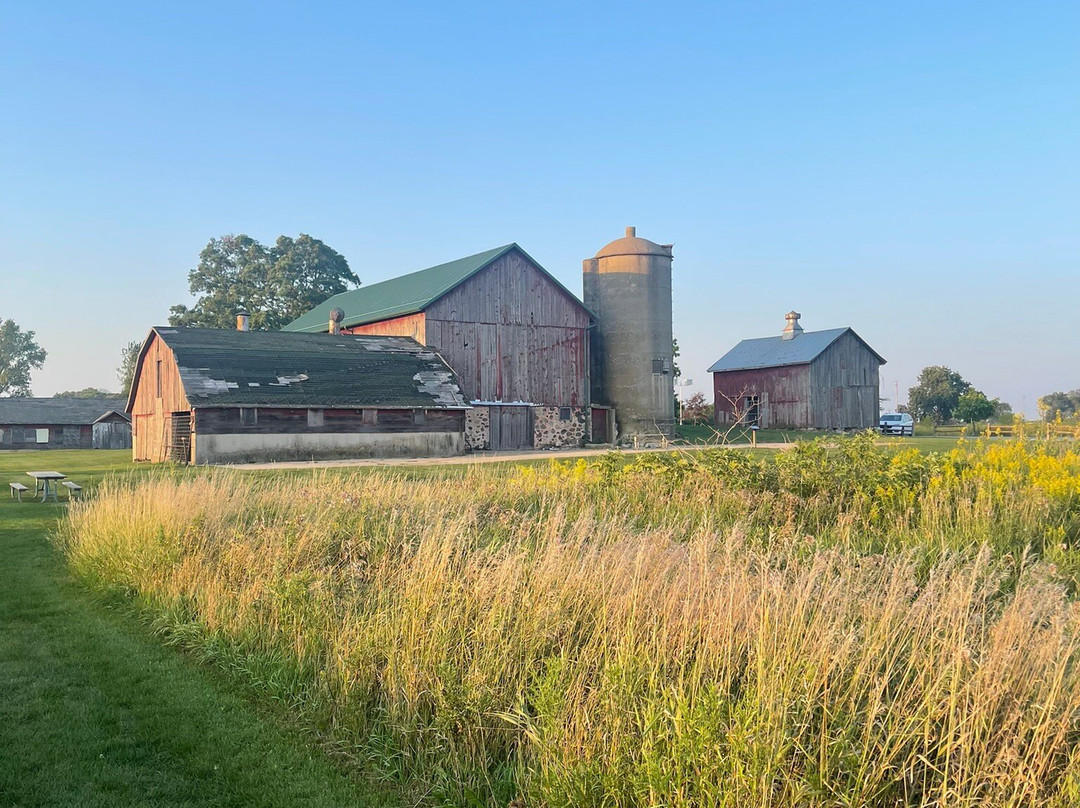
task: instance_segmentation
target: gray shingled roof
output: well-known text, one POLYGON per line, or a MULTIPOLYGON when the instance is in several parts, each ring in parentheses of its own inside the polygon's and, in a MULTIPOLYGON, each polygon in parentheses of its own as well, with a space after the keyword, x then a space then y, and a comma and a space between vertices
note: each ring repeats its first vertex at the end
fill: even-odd
POLYGON ((708 373, 807 364, 813 361, 841 336, 849 332, 859 340, 883 365, 886 361, 849 327, 816 331, 805 331, 793 339, 785 340, 778 336, 743 340, 710 367, 708 373))
POLYGON ((169 327, 160 326, 152 329, 175 354, 186 396, 192 406, 327 407, 340 408, 393 407, 444 409, 467 408, 453 371, 438 354, 410 338, 396 337, 314 334, 169 327))
POLYGON ((54 398, 13 397, 0 399, 0 425, 90 425, 112 411, 125 415, 125 399, 116 397, 88 398, 54 398))

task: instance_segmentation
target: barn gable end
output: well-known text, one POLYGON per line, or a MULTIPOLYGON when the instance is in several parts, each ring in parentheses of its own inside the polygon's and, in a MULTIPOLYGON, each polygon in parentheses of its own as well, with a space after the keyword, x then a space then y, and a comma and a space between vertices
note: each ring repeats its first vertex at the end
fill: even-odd
POLYGON ((787 316, 788 326, 781 336, 741 341, 709 369, 713 375, 715 419, 718 424, 754 416, 761 427, 833 429, 864 429, 876 426, 879 415, 879 367, 886 361, 850 328, 805 332, 798 324, 799 314, 791 311, 787 316))

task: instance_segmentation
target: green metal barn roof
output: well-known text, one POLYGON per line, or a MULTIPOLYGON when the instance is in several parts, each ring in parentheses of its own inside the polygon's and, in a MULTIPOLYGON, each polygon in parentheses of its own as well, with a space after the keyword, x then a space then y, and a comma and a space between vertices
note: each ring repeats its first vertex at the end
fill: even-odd
MULTIPOLYGON (((455 374, 439 355, 410 338, 400 337, 314 334, 170 327, 155 327, 142 348, 137 373, 142 373, 142 359, 154 333, 174 352, 186 396, 192 406, 326 407, 339 408, 391 407, 463 409, 468 406, 460 392, 455 374)), ((130 412, 138 385, 137 375, 127 407, 130 412)))
POLYGON ((284 327, 284 332, 327 333, 330 311, 336 306, 346 313, 341 325, 345 328, 376 322, 420 312, 496 260, 512 250, 519 251, 571 299, 584 308, 580 301, 514 242, 484 252, 335 295, 284 327))

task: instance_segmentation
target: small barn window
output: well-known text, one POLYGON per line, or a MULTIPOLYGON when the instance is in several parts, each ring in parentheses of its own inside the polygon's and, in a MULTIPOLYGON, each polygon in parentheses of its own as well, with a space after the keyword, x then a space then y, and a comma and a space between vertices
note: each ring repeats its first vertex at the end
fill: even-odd
POLYGON ((49 442, 49 428, 39 428, 35 430, 36 438, 36 443, 40 444, 49 442))
POLYGON ((413 412, 413 425, 422 425, 426 424, 427 416, 426 410, 422 409, 415 409, 413 412))
POLYGON ((325 417, 323 409, 307 409, 307 425, 310 427, 320 427, 324 426, 325 417))
POLYGON ((652 359, 652 372, 655 374, 662 374, 664 369, 664 363, 662 359, 652 359))
POLYGON ((744 407, 743 422, 748 426, 760 426, 760 403, 759 396, 755 395, 745 396, 744 403, 744 407))
POLYGON ((257 424, 257 408, 244 407, 239 409, 240 423, 243 426, 253 426, 257 424))
POLYGON ((559 421, 570 421, 572 416, 572 412, 570 407, 561 407, 559 410, 559 421))
POLYGON ((156 361, 156 398, 162 398, 162 362, 160 359, 156 361))
POLYGON ((377 410, 372 408, 366 408, 362 410, 362 423, 366 425, 375 425, 377 422, 377 410))
POLYGON ((3 444, 5 439, 5 430, 1 428, 0 429, 0 444, 3 444))

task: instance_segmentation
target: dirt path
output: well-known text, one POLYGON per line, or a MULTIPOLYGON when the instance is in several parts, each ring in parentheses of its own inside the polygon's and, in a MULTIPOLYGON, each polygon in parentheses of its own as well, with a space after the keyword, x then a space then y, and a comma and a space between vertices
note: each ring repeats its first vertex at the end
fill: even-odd
MULTIPOLYGON (((232 468, 258 470, 351 467, 392 466, 470 465, 488 463, 523 462, 542 460, 564 460, 600 456, 613 450, 607 448, 591 449, 551 450, 529 450, 514 452, 476 452, 459 456, 432 458, 347 459, 312 461, 292 461, 265 463, 237 464, 232 468)), ((625 455, 700 449, 704 446, 673 446, 664 448, 657 448, 616 450, 625 455)), ((758 444, 757 449, 778 450, 790 448, 794 443, 758 444)), ((747 444, 733 444, 724 448, 749 450, 754 448, 747 444)))

